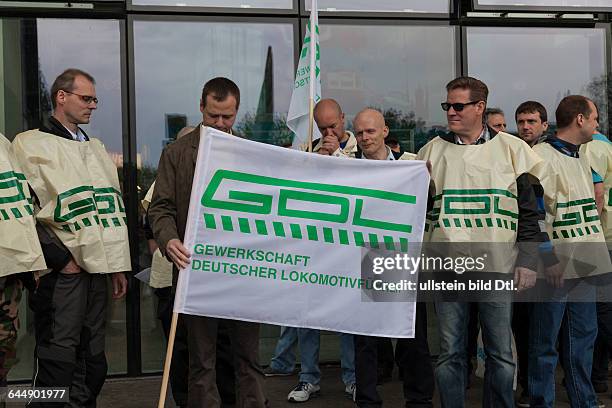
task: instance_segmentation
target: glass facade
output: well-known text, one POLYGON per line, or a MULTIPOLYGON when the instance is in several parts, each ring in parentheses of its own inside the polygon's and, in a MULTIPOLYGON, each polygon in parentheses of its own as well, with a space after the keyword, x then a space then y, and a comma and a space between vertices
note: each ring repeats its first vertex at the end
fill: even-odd
POLYGON ((510 132, 515 130, 514 111, 519 104, 528 100, 536 100, 546 107, 551 125, 555 122, 554 113, 558 104, 565 95, 580 94, 591 97, 600 108, 601 130, 607 134, 608 125, 607 121, 608 97, 606 90, 606 30, 602 28, 587 29, 575 28, 531 28, 527 30, 519 28, 468 27, 467 32, 467 45, 468 73, 482 80, 489 85, 490 93, 488 105, 504 110, 510 132))
POLYGON ((376 107, 383 112, 391 135, 397 136, 404 150, 415 151, 426 143, 432 130, 445 124, 445 116, 439 105, 445 96, 444 85, 456 75, 455 28, 447 25, 430 26, 369 24, 343 24, 322 20, 320 25, 322 80, 322 95, 338 100, 346 116, 347 128, 352 129, 351 121, 358 112, 366 107, 376 107), (432 48, 422 47, 424 42, 432 44, 432 48), (362 51, 354 52, 358 48, 362 51))
MULTIPOLYGON (((321 11, 341 12, 346 11, 351 12, 355 11, 360 12, 385 13, 393 12, 394 13, 450 13, 450 0, 381 0, 374 2, 367 0, 318 0, 317 8, 321 11)), ((311 10, 310 1, 306 0, 305 3, 306 10, 311 10)))
MULTIPOLYGON (((201 119, 199 104, 203 83, 215 76, 228 76, 240 86, 242 98, 235 130, 245 137, 265 143, 286 144, 292 137, 285 125, 297 59, 306 22, 308 1, 241 0, 237 1, 171 0, 131 0, 126 5, 94 16, 96 11, 56 10, 50 19, 43 8, 20 18, 17 9, 0 18, 0 132, 12 139, 17 133, 37 126, 50 112, 49 89, 54 78, 65 68, 78 67, 94 75, 100 103, 85 131, 102 139, 116 164, 124 187, 136 272, 150 266, 150 254, 143 227, 144 213, 140 202, 155 177, 160 153, 182 127, 197 125, 201 119), (139 12, 130 11, 130 6, 140 6, 139 12), (143 7, 151 10, 154 15, 144 14, 143 7), (197 8, 197 16, 185 15, 197 8)), ((599 104, 602 130, 609 133, 612 60, 611 49, 612 14, 596 14, 593 20, 571 21, 560 19, 536 20, 473 18, 466 15, 474 9, 465 2, 408 0, 364 1, 319 0, 320 20, 322 96, 337 99, 345 112, 348 130, 356 113, 367 106, 383 110, 392 135, 396 135, 405 150, 415 152, 447 123, 439 104, 445 99, 445 84, 457 75, 468 74, 484 80, 490 88, 489 105, 504 109, 512 132, 516 127, 512 116, 517 105, 527 99, 539 100, 547 107, 552 122, 557 102, 565 95, 576 92, 590 96, 599 104)), ((166 343, 157 316, 157 297, 151 287, 132 278, 130 296, 109 308, 107 346, 111 374, 137 375, 161 370, 166 343)), ((20 307, 21 324, 18 347, 18 365, 10 372, 10 379, 26 379, 32 374, 33 326, 25 295, 20 307)), ((279 329, 268 325, 262 329, 262 362, 267 363, 279 329)), ((322 360, 338 359, 337 335, 328 335, 323 340, 322 360)), ((496 7, 494 0, 478 0, 496 7)))
POLYGON ((477 4, 478 7, 491 9, 498 8, 504 9, 505 8, 520 9, 539 8, 543 9, 548 8, 552 10, 567 10, 579 12, 583 12, 586 10, 612 10, 612 4, 607 0, 536 0, 527 2, 523 1, 499 0, 474 0, 477 4))
MULTIPOLYGON (((121 40, 119 20, 68 19, 7 19, 0 19, 2 57, 0 72, 3 79, 0 91, 0 132, 12 139, 16 134, 29 128, 39 126, 41 120, 51 114, 50 88, 54 79, 66 68, 77 67, 90 73, 96 80, 96 92, 100 102, 90 124, 82 127, 90 136, 98 138, 104 143, 119 172, 121 178, 123 166, 123 143, 121 89, 121 40), (26 47, 14 47, 21 41, 25 41, 26 47)), ((125 299, 110 302, 107 318, 106 348, 110 374, 127 373, 127 358, 125 349, 126 333, 126 308, 125 299)), ((18 335, 18 365, 9 373, 12 379, 30 378, 33 362, 34 334, 33 317, 27 306, 27 291, 19 307, 21 323, 18 335)))
POLYGON ((230 8, 251 9, 292 9, 293 5, 293 0, 131 0, 131 4, 138 6, 165 6, 190 7, 230 8))

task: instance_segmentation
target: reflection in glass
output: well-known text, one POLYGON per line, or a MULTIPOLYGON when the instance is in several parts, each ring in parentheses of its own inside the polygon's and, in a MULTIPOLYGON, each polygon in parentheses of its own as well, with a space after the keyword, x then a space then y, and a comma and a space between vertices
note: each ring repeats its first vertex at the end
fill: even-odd
POLYGON ((392 136, 397 136, 404 151, 415 152, 427 142, 437 130, 446 126, 446 118, 439 105, 445 93, 445 84, 455 76, 455 37, 453 28, 446 26, 411 26, 339 25, 322 23, 320 28, 322 87, 323 97, 336 98, 346 115, 347 129, 352 127, 350 123, 356 114, 365 107, 376 107, 383 111, 392 136))
MULTIPOLYGON (((318 0, 318 6, 319 11, 345 11, 368 12, 388 12, 411 13, 450 13, 450 0, 380 0, 376 1, 366 0, 318 0)), ((310 11, 310 0, 305 0, 305 4, 306 10, 310 11)))
POLYGON ((132 0, 132 5, 161 6, 196 7, 210 7, 252 9, 293 9, 293 0, 132 0))
MULTIPOLYGON (((37 19, 37 32, 41 90, 41 99, 50 98, 49 91, 55 78, 67 68, 79 68, 91 74, 96 80, 96 95, 100 101, 96 110, 92 115, 90 124, 82 126, 90 136, 101 139, 118 166, 122 167, 122 114, 121 91, 120 36, 119 21, 111 20, 37 19)), ((50 99, 46 106, 50 109, 50 99)), ((50 111, 45 115, 50 115, 50 111)))
POLYGON ((467 31, 468 73, 482 80, 489 86, 489 98, 488 105, 499 107, 505 111, 509 131, 516 132, 514 113, 517 106, 527 100, 537 100, 545 106, 552 126, 549 132, 554 131, 554 113, 559 102, 565 95, 580 94, 593 98, 600 108, 600 125, 603 131, 607 132, 607 96, 605 60, 605 30, 597 28, 532 28, 468 27, 467 31))
MULTIPOLYGON (((162 149, 175 140, 177 132, 185 125, 196 126, 203 120, 199 104, 204 83, 216 76, 225 76, 236 82, 241 92, 241 99, 234 131, 238 134, 253 140, 280 145, 290 143, 292 135, 284 125, 292 89, 294 70, 294 50, 293 25, 288 23, 221 23, 186 21, 136 21, 134 23, 134 52, 137 146, 143 164, 138 176, 140 192, 144 195, 155 177, 157 166, 162 149)), ((141 293, 141 326, 143 371, 160 371, 165 353, 165 343, 160 324, 155 315, 158 298, 148 286, 143 285, 141 293)), ((141 228, 140 266, 150 265, 150 254, 141 228)))

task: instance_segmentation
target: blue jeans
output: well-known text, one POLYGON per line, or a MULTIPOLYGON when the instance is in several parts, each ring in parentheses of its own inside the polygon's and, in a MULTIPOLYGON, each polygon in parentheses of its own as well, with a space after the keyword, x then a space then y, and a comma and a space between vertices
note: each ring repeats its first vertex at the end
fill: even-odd
MULTIPOLYGON (((485 354, 486 356, 482 406, 486 408, 514 408, 513 384, 515 365, 513 361, 511 342, 512 333, 511 326, 512 304, 508 301, 501 302, 481 302, 477 304, 485 354)), ((435 370, 435 376, 440 396, 441 406, 445 408, 460 408, 465 406, 465 394, 467 366, 467 354, 466 350, 469 304, 462 302, 436 302, 436 307, 439 325, 440 345, 440 353, 435 370)))
MULTIPOLYGON (((301 362, 301 369, 299 377, 299 382, 308 382, 314 384, 319 384, 321 376, 319 366, 320 334, 319 330, 289 327, 281 327, 281 333, 270 366, 276 371, 287 373, 292 373, 295 367, 296 357, 292 349, 297 341, 298 342, 301 362)), ((355 384, 354 336, 350 334, 340 333, 341 339, 341 357, 342 379, 346 385, 355 384)))
POLYGON ((590 378, 592 365, 594 344, 597 334, 597 325, 596 304, 585 302, 567 302, 562 299, 557 302, 534 303, 533 308, 530 329, 530 341, 528 370, 529 392, 531 400, 531 407, 540 408, 554 407, 555 393, 555 371, 558 359, 556 344, 558 338, 562 342, 561 353, 565 375, 565 379, 568 396, 572 407, 588 408, 596 407, 596 396, 590 378))

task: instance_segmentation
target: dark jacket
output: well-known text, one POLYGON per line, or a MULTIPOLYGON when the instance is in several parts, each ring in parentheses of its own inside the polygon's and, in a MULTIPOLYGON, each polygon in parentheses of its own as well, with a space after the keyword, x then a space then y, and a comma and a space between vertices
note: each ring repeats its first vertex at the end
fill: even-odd
MULTIPOLYGON (((60 271, 68 264, 72 257, 69 251, 50 228, 40 222, 36 222, 36 229, 46 263, 48 267, 54 271, 60 271)), ((51 117, 38 129, 42 132, 48 133, 69 140, 73 140, 72 135, 55 117, 51 117)), ((34 192, 30 189, 32 196, 37 203, 38 200, 34 192)), ((81 130, 87 141, 89 138, 81 128, 81 130)))
MULTIPOLYGON (((522 266, 534 271, 537 270, 538 254, 537 245, 532 244, 541 241, 540 229, 538 222, 539 218, 537 200, 527 172, 518 176, 516 180, 517 188, 517 196, 519 215, 517 229, 517 239, 519 252, 518 257, 516 262, 516 266, 522 266)), ((445 141, 456 144, 455 136, 453 132, 449 132, 439 136, 445 141)), ((488 127, 491 140, 496 136, 498 132, 488 127)))
POLYGON ((190 199, 200 138, 200 126, 196 126, 195 130, 169 145, 164 149, 160 158, 153 197, 148 209, 148 215, 152 230, 161 252, 165 257, 167 243, 172 239, 184 240, 190 199))

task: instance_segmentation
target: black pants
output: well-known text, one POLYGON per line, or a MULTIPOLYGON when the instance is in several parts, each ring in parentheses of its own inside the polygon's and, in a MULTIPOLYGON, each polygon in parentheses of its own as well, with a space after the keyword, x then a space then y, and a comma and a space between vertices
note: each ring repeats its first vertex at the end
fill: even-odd
MULTIPOLYGON (((432 401, 434 389, 434 377, 427 339, 427 319, 426 304, 418 302, 416 308, 415 339, 398 339, 395 352, 395 359, 403 378, 403 389, 407 407, 432 407, 432 401)), ((368 336, 362 336, 356 335, 355 340, 356 399, 357 405, 362 408, 369 407, 382 407, 382 400, 376 389, 377 380, 378 346, 380 338, 368 336)))
MULTIPOLYGON (((170 373, 170 381, 173 398, 178 407, 187 406, 187 399, 189 364, 189 357, 187 343, 187 331, 184 316, 180 315, 178 321, 170 373)), ((221 322, 218 329, 216 351, 217 355, 216 362, 216 381, 221 400, 223 405, 231 405, 236 403, 235 377, 233 363, 233 354, 227 325, 221 322)), ((174 298, 170 287, 155 290, 158 301, 157 315, 161 322, 167 340, 170 330, 174 298)))
MULTIPOLYGON (((55 271, 41 277, 38 287, 30 294, 29 305, 34 313, 36 341, 35 357, 36 365, 33 381, 34 387, 69 387, 70 406, 79 407, 95 407, 97 397, 104 383, 107 372, 107 364, 104 351, 107 298, 107 275, 83 273, 65 275, 55 271)), ((31 403, 30 407, 63 407, 65 403, 31 403)))
POLYGON ((612 353, 612 303, 597 302, 597 310, 598 332, 595 344, 593 358, 593 363, 591 379, 593 384, 599 383, 603 383, 607 384, 608 378, 608 361, 609 357, 612 353))
POLYGON ((518 364, 518 382, 521 386, 523 395, 528 395, 528 371, 529 349, 529 337, 530 318, 532 307, 532 303, 520 302, 513 303, 512 328, 515 340, 518 364))
POLYGON ((477 357, 477 341, 480 327, 478 313, 478 303, 474 302, 470 302, 469 307, 469 318, 467 336, 467 380, 466 384, 470 384, 470 378, 472 373, 475 369, 472 364, 472 360, 477 357))

